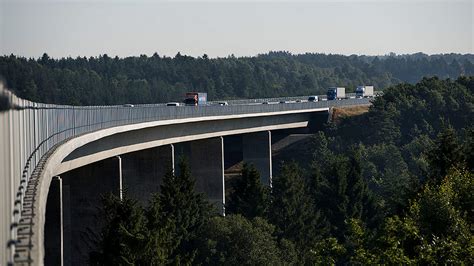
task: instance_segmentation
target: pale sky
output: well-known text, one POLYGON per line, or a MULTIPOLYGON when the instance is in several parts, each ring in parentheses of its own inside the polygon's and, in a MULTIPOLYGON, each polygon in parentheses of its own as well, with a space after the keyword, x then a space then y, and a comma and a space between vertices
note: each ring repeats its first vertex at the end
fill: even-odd
POLYGON ((474 0, 449 0, 426 1, 422 0, 336 1, 310 0, 297 2, 291 1, 216 1, 104 0, 100 1, 86 0, 0 0, 0 55, 12 54, 28 57, 39 57, 45 52, 54 57, 95 56, 106 53, 110 56, 117 55, 121 57, 144 54, 151 55, 155 52, 161 55, 173 56, 178 52, 194 56, 207 54, 211 57, 225 57, 231 54, 238 56, 251 56, 270 51, 285 50, 294 53, 314 52, 319 53, 384 55, 392 51, 398 54, 422 52, 429 54, 440 53, 474 53, 474 0))

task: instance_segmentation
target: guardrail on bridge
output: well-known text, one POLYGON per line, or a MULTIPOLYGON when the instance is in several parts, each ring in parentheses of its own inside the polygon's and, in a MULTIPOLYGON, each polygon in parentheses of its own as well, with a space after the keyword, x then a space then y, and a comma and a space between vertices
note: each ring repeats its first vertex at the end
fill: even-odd
POLYGON ((28 252, 30 242, 27 241, 33 232, 22 230, 23 227, 28 228, 28 224, 34 214, 33 205, 35 199, 34 188, 35 184, 31 178, 34 173, 41 170, 38 163, 55 145, 75 136, 102 129, 129 124, 172 119, 254 113, 272 112, 321 108, 328 108, 334 106, 369 104, 369 99, 350 99, 339 101, 326 101, 280 104, 254 104, 258 103, 305 98, 305 96, 231 101, 232 105, 222 106, 213 105, 207 106, 181 106, 175 107, 158 104, 137 105, 133 107, 119 105, 111 106, 76 106, 45 104, 33 102, 19 98, 9 91, 0 86, 0 213, 0 264, 9 264, 24 258, 15 257, 15 251, 28 252))

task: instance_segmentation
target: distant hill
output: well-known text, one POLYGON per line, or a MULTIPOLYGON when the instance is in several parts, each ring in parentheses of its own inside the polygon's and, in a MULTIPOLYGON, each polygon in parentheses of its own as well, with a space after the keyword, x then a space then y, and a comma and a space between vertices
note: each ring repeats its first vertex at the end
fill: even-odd
POLYGON ((294 55, 287 52, 270 52, 253 57, 233 57, 210 59, 206 55, 196 58, 179 54, 172 58, 160 56, 156 53, 151 57, 143 55, 137 57, 113 58, 105 54, 97 57, 85 57, 54 59, 45 54, 39 59, 29 59, 12 55, 0 57, 0 75, 4 78, 6 85, 21 97, 39 102, 84 105, 135 103, 151 103, 173 101, 180 101, 186 91, 199 91, 208 92, 209 99, 228 99, 270 97, 316 94, 323 94, 328 86, 345 86, 349 91, 362 84, 373 85, 379 90, 400 83, 416 83, 424 77, 435 76, 454 79, 462 75, 474 75, 474 54, 458 54, 427 55, 420 53, 409 55, 363 56, 352 55, 300 54, 294 55))

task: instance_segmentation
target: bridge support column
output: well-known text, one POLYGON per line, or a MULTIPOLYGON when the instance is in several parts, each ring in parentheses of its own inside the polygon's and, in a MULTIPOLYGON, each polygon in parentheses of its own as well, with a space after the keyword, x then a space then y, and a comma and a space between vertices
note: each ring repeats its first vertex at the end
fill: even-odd
POLYGON ((271 186, 272 178, 272 161, 271 138, 271 131, 264 131, 266 132, 261 132, 246 134, 242 135, 242 144, 243 162, 253 164, 260 174, 262 183, 271 186))
POLYGON ((115 157, 118 161, 118 171, 119 189, 119 197, 122 202, 123 199, 123 183, 122 166, 122 160, 121 156, 117 156, 115 157))
POLYGON ((146 205, 151 198, 152 193, 159 192, 163 177, 166 173, 174 168, 174 162, 173 145, 166 145, 149 149, 121 155, 122 159, 123 175, 123 188, 127 196, 136 199, 143 204, 146 205))
POLYGON ((175 148, 176 156, 183 156, 188 160, 192 175, 196 180, 195 190, 206 194, 210 202, 215 204, 221 214, 225 215, 224 205, 225 201, 224 164, 224 144, 222 136, 217 138, 213 138, 175 144, 175 148))
POLYGON ((45 229, 45 256, 44 265, 64 265, 64 251, 63 247, 64 243, 63 234, 63 201, 62 180, 58 175, 52 179, 47 200, 47 205, 45 229))
POLYGON ((64 261, 65 265, 87 265, 89 260, 89 253, 96 249, 96 242, 99 238, 102 225, 100 221, 102 202, 102 196, 112 193, 120 197, 121 185, 121 159, 119 156, 107 159, 62 174, 63 189, 64 217, 64 261))

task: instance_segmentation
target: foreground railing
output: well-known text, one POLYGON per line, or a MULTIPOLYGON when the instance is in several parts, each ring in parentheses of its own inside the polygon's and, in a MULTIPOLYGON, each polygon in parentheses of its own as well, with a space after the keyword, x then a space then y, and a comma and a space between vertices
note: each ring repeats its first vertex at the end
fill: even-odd
MULTIPOLYGON (((188 118, 273 112, 322 108, 328 108, 334 106, 369 104, 369 99, 350 99, 339 101, 329 101, 277 104, 254 104, 266 102, 277 102, 283 99, 289 101, 288 97, 281 98, 246 100, 238 100, 227 106, 185 106, 171 107, 160 104, 137 105, 133 107, 123 106, 84 106, 84 107, 35 103, 17 97, 9 91, 0 86, 0 225, 0 265, 13 263, 16 249, 26 249, 30 247, 18 245, 22 236, 17 234, 26 214, 25 206, 32 206, 29 202, 33 196, 26 194, 26 189, 31 177, 41 158, 54 146, 63 141, 78 135, 102 129, 129 124, 163 120, 188 118)), ((305 96, 291 98, 299 99, 305 96)))

